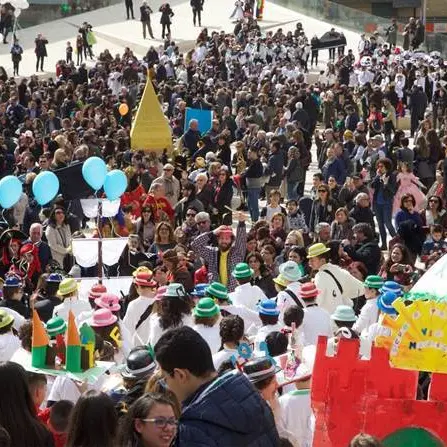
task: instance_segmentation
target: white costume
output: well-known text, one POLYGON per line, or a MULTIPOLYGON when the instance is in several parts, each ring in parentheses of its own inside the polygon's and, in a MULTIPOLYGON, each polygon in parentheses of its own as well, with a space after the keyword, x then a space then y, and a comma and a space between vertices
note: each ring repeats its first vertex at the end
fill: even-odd
MULTIPOLYGON (((149 319, 150 321, 150 330, 148 342, 153 346, 157 343, 161 336, 168 330, 174 327, 168 327, 170 328, 163 329, 160 324, 160 316, 157 314, 152 314, 149 319)), ((194 323, 192 315, 183 315, 181 324, 176 327, 186 326, 193 327, 194 323)))
POLYGON ((301 327, 303 334, 304 342, 303 340, 304 346, 313 345, 317 345, 318 336, 322 335, 323 336, 331 337, 333 333, 330 315, 326 310, 317 306, 312 306, 305 308, 303 322, 301 327))
POLYGON ((237 306, 244 306, 253 311, 257 313, 257 304, 262 300, 267 298, 263 291, 259 287, 255 285, 254 286, 249 283, 239 285, 235 288, 234 292, 229 293, 229 297, 233 304, 237 306))
POLYGON ((238 21, 244 18, 243 2, 239 0, 237 0, 235 3, 235 10, 234 8, 232 15, 231 13, 230 19, 234 19, 234 21, 238 21))
POLYGON ((281 410, 281 416, 285 430, 293 435, 294 439, 299 447, 311 447, 313 440, 313 434, 315 426, 315 418, 313 415, 311 407, 311 398, 309 389, 305 389, 301 390, 295 390, 289 393, 282 395, 279 399, 281 410))
POLYGON ((363 330, 368 330, 371 325, 377 322, 379 313, 379 310, 377 306, 377 298, 372 299, 368 299, 365 304, 362 308, 359 316, 357 320, 354 324, 352 328, 355 331, 360 334, 363 330))
POLYGON ((350 273, 338 266, 330 263, 325 263, 319 270, 315 276, 314 282, 316 286, 320 291, 317 301, 318 305, 330 314, 334 313, 335 310, 338 305, 346 305, 353 307, 352 299, 364 294, 364 287, 362 282, 354 277, 350 273), (336 278, 339 284, 338 285, 330 273, 336 278))
POLYGON ((15 352, 19 349, 21 344, 19 338, 15 336, 12 332, 8 332, 0 335, 0 362, 5 362, 10 360, 15 352))
POLYGON ((192 328, 202 336, 208 344, 211 350, 211 353, 214 354, 218 352, 222 344, 219 331, 219 325, 218 323, 211 327, 200 324, 195 324, 192 328))
POLYGON ((84 312, 91 312, 91 307, 89 302, 75 298, 65 298, 64 301, 53 309, 53 317, 59 316, 67 322, 70 309, 76 318, 80 316, 84 312))
POLYGON ((155 298, 139 297, 138 298, 130 302, 123 320, 123 325, 131 336, 131 345, 134 346, 145 344, 149 338, 150 330, 150 317, 145 320, 136 330, 136 328, 141 316, 146 310, 151 305, 155 302, 155 298))

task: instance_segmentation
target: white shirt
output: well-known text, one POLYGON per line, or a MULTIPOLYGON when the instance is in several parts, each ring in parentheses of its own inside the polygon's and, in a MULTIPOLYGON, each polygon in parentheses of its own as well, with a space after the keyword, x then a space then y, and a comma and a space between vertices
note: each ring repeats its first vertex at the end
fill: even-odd
POLYGON ((359 334, 363 331, 368 329, 372 324, 377 322, 378 318, 379 310, 377 304, 377 298, 372 299, 368 299, 365 304, 362 308, 359 316, 357 320, 354 324, 352 328, 355 331, 359 334))
POLYGON ((271 333, 272 332, 277 332, 281 330, 283 326, 280 322, 277 323, 273 325, 267 325, 263 326, 257 330, 257 332, 254 338, 254 342, 255 346, 254 347, 255 351, 260 351, 260 344, 266 339, 267 335, 271 333))
POLYGON ((130 342, 133 347, 146 344, 149 338, 150 330, 150 316, 136 330, 136 326, 140 319, 141 315, 145 312, 147 308, 155 302, 155 298, 143 297, 140 296, 129 303, 125 316, 123 320, 123 325, 131 336, 131 340, 130 342))
POLYGON ((58 316, 62 318, 66 321, 68 321, 68 316, 70 309, 76 318, 80 316, 84 312, 91 312, 91 307, 88 301, 80 300, 77 298, 65 298, 61 305, 56 306, 53 310, 53 317, 58 316))
POLYGON ((233 304, 237 306, 244 306, 253 311, 258 312, 257 305, 261 300, 268 299, 264 293, 258 286, 254 285, 254 286, 249 283, 240 285, 236 286, 234 292, 229 293, 229 297, 233 304))
MULTIPOLYGON (((285 291, 278 292, 277 299, 276 298, 278 309, 279 307, 281 314, 280 319, 281 321, 283 316, 286 309, 294 305, 297 305, 293 298, 285 291)), ((297 282, 292 283, 288 284, 287 289, 294 293, 297 298, 301 304, 304 309, 305 307, 305 302, 301 299, 299 295, 301 287, 301 283, 297 282)))
MULTIPOLYGON (((174 327, 168 327, 170 328, 163 329, 160 324, 160 316, 157 314, 152 314, 150 318, 150 330, 149 337, 148 341, 153 348, 162 335, 168 330, 174 327)), ((177 327, 185 326, 194 327, 194 321, 192 315, 183 315, 181 324, 177 327)))
POLYGON ((304 313, 304 317, 302 325, 302 329, 304 338, 304 346, 317 344, 318 336, 322 335, 323 336, 331 337, 333 333, 331 323, 330 314, 324 309, 317 306, 313 306, 305 308, 304 313))
POLYGON ((346 305, 353 307, 352 299, 364 294, 364 287, 362 282, 353 276, 347 271, 336 265, 329 263, 325 263, 320 269, 315 276, 314 283, 320 291, 320 293, 317 298, 317 304, 322 308, 326 310, 329 314, 333 314, 338 305, 346 305), (330 271, 335 277, 341 286, 342 288, 342 292, 330 274, 322 270, 330 271))
POLYGON ((14 353, 20 348, 21 344, 19 339, 20 338, 16 337, 11 331, 0 335, 0 362, 4 362, 8 361, 12 358, 14 353))
POLYGON ((220 306, 222 310, 226 311, 232 315, 237 315, 241 317, 244 321, 244 326, 246 330, 252 325, 257 325, 260 323, 259 314, 251 310, 244 306, 239 306, 232 304, 220 306))
POLYGON ((215 324, 215 325, 211 327, 200 324, 195 324, 192 328, 202 336, 208 344, 211 350, 211 353, 214 354, 218 352, 222 344, 219 331, 219 324, 215 324))
POLYGON ((290 433, 291 433, 297 446, 302 447, 312 447, 313 441, 313 436, 315 425, 315 418, 312 412, 310 390, 306 389, 307 390, 295 390, 289 393, 282 395, 279 399, 281 410, 281 416, 285 430, 290 433))
POLYGON ((230 359, 233 355, 237 357, 237 350, 235 349, 230 349, 224 348, 223 350, 216 352, 218 353, 213 354, 213 363, 216 370, 218 370, 221 365, 226 361, 230 359))

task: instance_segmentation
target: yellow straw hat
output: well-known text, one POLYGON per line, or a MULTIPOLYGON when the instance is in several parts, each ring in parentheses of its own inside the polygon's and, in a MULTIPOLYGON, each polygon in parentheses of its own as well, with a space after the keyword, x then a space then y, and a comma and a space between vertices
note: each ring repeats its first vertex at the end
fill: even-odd
POLYGON ((65 278, 60 282, 57 294, 59 296, 63 296, 71 294, 76 291, 77 291, 79 287, 79 283, 73 278, 65 278))
POLYGON ((325 253, 331 250, 322 243, 317 243, 312 245, 308 248, 308 253, 307 258, 311 258, 320 256, 325 253))

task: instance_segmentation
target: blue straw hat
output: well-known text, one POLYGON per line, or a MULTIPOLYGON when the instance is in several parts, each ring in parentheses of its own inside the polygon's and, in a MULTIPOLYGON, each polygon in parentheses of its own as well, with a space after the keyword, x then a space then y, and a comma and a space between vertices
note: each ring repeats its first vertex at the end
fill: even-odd
POLYGON ((392 304, 398 297, 396 294, 390 291, 388 291, 383 293, 378 297, 377 301, 377 305, 380 311, 386 314, 391 315, 397 315, 397 311, 395 309, 392 304))
POLYGON ((276 305, 276 302, 270 299, 267 299, 263 300, 257 305, 260 316, 261 315, 279 316, 280 312, 276 305))

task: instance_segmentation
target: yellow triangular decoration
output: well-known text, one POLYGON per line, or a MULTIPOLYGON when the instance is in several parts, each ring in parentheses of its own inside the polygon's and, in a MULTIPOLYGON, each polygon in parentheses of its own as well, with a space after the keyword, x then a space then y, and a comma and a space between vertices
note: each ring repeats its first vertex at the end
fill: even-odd
POLYGON ((131 150, 138 150, 162 152, 165 148, 170 149, 172 146, 172 132, 167 120, 163 113, 153 87, 152 82, 148 79, 134 120, 132 124, 131 133, 131 150))

